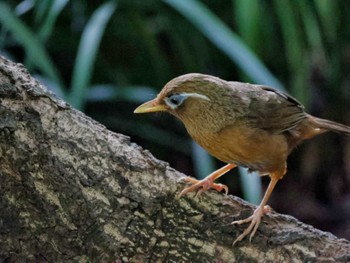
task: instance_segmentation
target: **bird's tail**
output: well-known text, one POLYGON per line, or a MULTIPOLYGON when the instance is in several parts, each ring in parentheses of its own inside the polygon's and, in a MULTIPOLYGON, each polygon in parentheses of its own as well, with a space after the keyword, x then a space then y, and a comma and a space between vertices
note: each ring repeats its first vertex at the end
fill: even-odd
POLYGON ((339 123, 324 119, 319 118, 312 116, 312 121, 315 125, 318 128, 331 131, 344 133, 348 135, 350 135, 350 126, 347 126, 339 123))

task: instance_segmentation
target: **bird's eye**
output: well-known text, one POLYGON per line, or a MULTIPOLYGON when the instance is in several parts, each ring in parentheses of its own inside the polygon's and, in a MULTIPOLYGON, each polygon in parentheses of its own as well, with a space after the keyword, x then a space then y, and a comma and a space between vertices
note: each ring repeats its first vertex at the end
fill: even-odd
POLYGON ((178 97, 172 96, 174 97, 170 97, 169 99, 172 104, 177 105, 178 105, 180 101, 178 97))
POLYGON ((164 102, 165 102, 167 106, 174 110, 176 109, 183 104, 184 101, 188 98, 200 99, 200 100, 209 102, 211 100, 205 95, 204 95, 196 93, 182 93, 180 94, 173 94, 168 96, 164 98, 164 102))
POLYGON ((165 101, 168 106, 173 109, 174 109, 181 105, 186 97, 180 94, 175 94, 171 95, 165 98, 165 101))

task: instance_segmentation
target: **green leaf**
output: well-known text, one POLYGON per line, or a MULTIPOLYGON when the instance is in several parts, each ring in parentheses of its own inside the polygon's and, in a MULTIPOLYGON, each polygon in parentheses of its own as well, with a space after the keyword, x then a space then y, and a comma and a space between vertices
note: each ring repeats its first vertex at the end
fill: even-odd
POLYGON ((220 49, 235 63, 254 81, 261 84, 264 84, 278 88, 282 88, 282 85, 269 71, 260 61, 253 52, 250 51, 237 35, 229 28, 206 7, 203 4, 196 0, 162 0, 166 3, 173 7, 183 15, 215 45, 220 49))
POLYGON ((35 7, 34 12, 35 10, 34 20, 36 24, 40 24, 45 18, 47 14, 47 12, 52 5, 55 0, 47 0, 45 1, 35 1, 35 7))
POLYGON ((214 159, 201 147, 196 143, 193 140, 191 146, 192 153, 191 155, 192 157, 196 175, 197 178, 202 179, 203 179, 215 170, 215 168, 214 159))
POLYGON ((50 6, 47 14, 45 17, 45 19, 41 25, 39 30, 38 35, 43 42, 45 42, 53 31, 54 26, 58 16, 61 12, 68 2, 68 0, 55 0, 50 6))
POLYGON ((336 42, 337 32, 337 25, 340 24, 340 10, 341 8, 339 6, 341 2, 337 1, 332 1, 316 0, 314 1, 317 12, 320 18, 320 22, 322 25, 324 30, 323 31, 324 33, 327 37, 329 42, 336 42))
POLYGON ((262 19, 264 18, 261 14, 261 2, 256 0, 234 0, 234 16, 236 19, 237 26, 239 34, 248 45, 254 50, 258 50, 261 46, 261 27, 262 19))
POLYGON ((20 16, 28 12, 32 9, 33 9, 35 3, 34 0, 25 0, 21 2, 15 7, 14 13, 18 16, 20 16))
POLYGON ((308 74, 309 66, 309 59, 306 49, 305 39, 304 35, 302 22, 299 18, 301 13, 305 13, 300 9, 295 8, 297 1, 285 1, 275 0, 274 2, 280 25, 283 36, 283 42, 285 46, 285 50, 287 61, 287 65, 289 68, 289 73, 291 76, 291 82, 292 94, 298 98, 305 105, 307 101, 307 90, 304 85, 308 74))
POLYGON ((119 87, 112 85, 95 85, 89 87, 87 98, 89 102, 113 101, 125 101, 135 103, 142 103, 151 98, 155 96, 155 90, 149 87, 135 86, 119 87))
POLYGON ((116 7, 116 1, 109 1, 98 8, 92 15, 85 28, 81 38, 77 56, 75 63, 71 86, 71 91, 68 99, 70 103, 78 109, 82 109, 84 106, 86 98, 86 91, 89 85, 97 53, 106 25, 114 11, 116 7))
POLYGON ((60 87, 64 87, 63 86, 59 73, 56 68, 54 64, 47 53, 45 47, 23 22, 14 14, 10 8, 6 3, 0 2, 0 21, 7 30, 11 32, 13 37, 23 46, 30 61, 34 65, 41 71, 50 78, 54 80, 54 82, 58 83, 60 87))

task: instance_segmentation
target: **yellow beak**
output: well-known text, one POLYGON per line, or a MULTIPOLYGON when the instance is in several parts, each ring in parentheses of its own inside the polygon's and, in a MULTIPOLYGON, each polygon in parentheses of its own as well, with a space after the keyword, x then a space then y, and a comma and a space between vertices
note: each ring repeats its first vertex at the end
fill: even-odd
POLYGON ((159 105, 158 101, 155 99, 152 100, 147 102, 141 105, 134 110, 134 113, 145 113, 161 111, 166 111, 166 109, 165 105, 159 105))

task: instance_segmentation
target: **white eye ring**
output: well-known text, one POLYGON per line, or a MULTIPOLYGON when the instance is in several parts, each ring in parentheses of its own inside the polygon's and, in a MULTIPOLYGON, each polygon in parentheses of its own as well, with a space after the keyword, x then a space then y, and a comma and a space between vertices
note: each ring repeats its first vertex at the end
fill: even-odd
POLYGON ((181 93, 179 94, 175 94, 171 95, 168 97, 164 98, 165 103, 173 110, 180 106, 186 99, 190 97, 195 98, 201 99, 209 101, 211 100, 206 96, 201 94, 195 93, 181 93))
POLYGON ((195 93, 185 93, 183 94, 187 97, 190 97, 197 98, 209 101, 211 100, 206 96, 201 94, 195 93))
POLYGON ((173 94, 168 97, 164 98, 165 103, 172 109, 174 110, 175 109, 183 103, 183 101, 188 97, 186 97, 181 94, 173 94))

